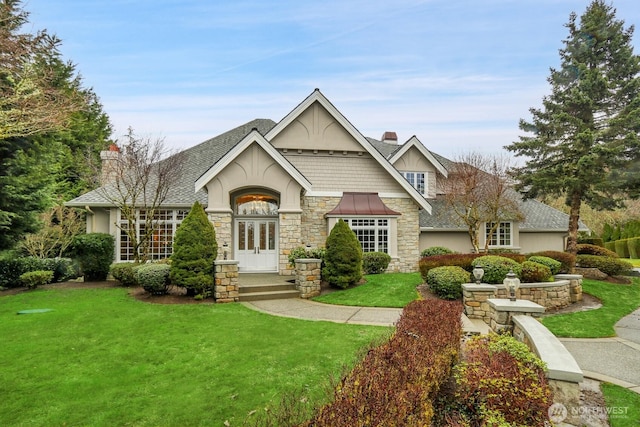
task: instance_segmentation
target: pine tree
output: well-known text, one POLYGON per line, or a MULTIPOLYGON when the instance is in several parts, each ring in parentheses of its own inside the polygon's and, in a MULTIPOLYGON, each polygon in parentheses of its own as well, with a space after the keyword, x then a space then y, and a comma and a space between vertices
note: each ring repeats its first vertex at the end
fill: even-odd
POLYGON ((331 285, 343 288, 356 284, 362 279, 362 248, 354 232, 351 230, 346 222, 340 219, 332 229, 326 241, 326 249, 325 266, 322 271, 323 279, 327 281, 331 285))
POLYGON ((552 68, 548 80, 551 86, 551 94, 544 97, 542 109, 531 108, 532 121, 520 120, 520 130, 530 134, 504 148, 526 158, 525 165, 514 170, 519 189, 529 198, 549 195, 564 196, 569 207, 568 241, 567 250, 575 255, 580 214, 582 202, 596 209, 609 209, 620 205, 624 197, 638 194, 637 178, 633 181, 630 171, 640 154, 639 132, 640 128, 640 59, 634 54, 632 45, 633 25, 625 30, 623 21, 616 19, 614 8, 601 0, 595 0, 588 7, 578 23, 576 14, 572 13, 568 23, 569 35, 563 42, 564 46, 560 51, 561 64, 559 69, 552 68))
POLYGON ((176 231, 171 259, 170 279, 173 284, 187 289, 188 295, 199 295, 206 296, 212 291, 214 283, 214 263, 217 256, 217 245, 214 227, 208 219, 203 207, 199 202, 195 202, 190 212, 176 231))

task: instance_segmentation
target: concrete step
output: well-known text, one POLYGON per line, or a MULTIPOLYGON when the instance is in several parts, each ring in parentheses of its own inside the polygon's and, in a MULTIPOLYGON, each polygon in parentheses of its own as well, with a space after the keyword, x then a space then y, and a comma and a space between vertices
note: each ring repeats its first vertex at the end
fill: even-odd
POLYGON ((273 292, 277 291, 292 290, 296 290, 295 283, 281 282, 283 283, 265 284, 255 284, 247 285, 239 284, 239 294, 256 293, 273 292))
POLYGON ((252 301, 269 300, 281 299, 296 298, 300 295, 299 291, 294 289, 292 290, 275 290, 264 292, 243 292, 240 287, 239 301, 244 302, 252 301))

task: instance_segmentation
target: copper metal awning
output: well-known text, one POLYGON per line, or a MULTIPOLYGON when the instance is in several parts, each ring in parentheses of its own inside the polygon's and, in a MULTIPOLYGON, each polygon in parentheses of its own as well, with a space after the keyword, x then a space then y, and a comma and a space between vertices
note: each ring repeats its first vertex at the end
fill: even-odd
POLYGON ((336 207, 324 216, 342 216, 346 215, 369 216, 399 216, 402 214, 387 207, 380 198, 377 193, 344 192, 340 201, 336 207))

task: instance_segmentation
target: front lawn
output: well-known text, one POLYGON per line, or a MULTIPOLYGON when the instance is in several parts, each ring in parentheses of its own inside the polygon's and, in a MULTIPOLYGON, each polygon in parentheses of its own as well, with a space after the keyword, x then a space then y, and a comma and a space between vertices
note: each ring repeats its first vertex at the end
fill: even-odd
POLYGON ((415 288, 422 283, 422 279, 419 273, 388 273, 384 274, 369 275, 365 276, 366 283, 361 285, 343 290, 339 290, 314 298, 314 301, 330 304, 353 306, 382 307, 402 308, 410 302, 418 298, 418 294, 415 288))
POLYGON ((591 338, 608 337, 615 335, 614 325, 623 317, 640 307, 640 279, 634 277, 632 285, 624 285, 585 279, 583 283, 583 292, 594 296, 602 301, 602 307, 594 310, 549 316, 542 319, 542 323, 555 335, 561 337, 591 338))
POLYGON ((390 333, 388 328, 305 321, 271 316, 250 310, 238 304, 159 305, 140 302, 131 298, 123 288, 86 289, 53 289, 0 296, 0 397, 0 425, 48 426, 52 425, 221 426, 228 419, 231 426, 241 425, 249 412, 278 404, 282 395, 302 389, 313 403, 324 397, 323 388, 331 374, 339 374, 343 365, 352 364, 358 351, 373 341, 390 333), (52 312, 17 315, 18 310, 49 308, 52 312))
POLYGON ((602 383, 601 387, 605 400, 611 427, 637 427, 640 423, 640 394, 619 386, 608 383, 602 383))

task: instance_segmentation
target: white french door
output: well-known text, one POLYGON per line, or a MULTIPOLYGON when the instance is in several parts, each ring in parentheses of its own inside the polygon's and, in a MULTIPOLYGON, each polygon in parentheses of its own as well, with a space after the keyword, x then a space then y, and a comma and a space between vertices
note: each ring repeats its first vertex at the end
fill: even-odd
POLYGON ((278 271, 277 242, 277 220, 273 219, 238 219, 235 221, 236 251, 236 258, 239 262, 238 266, 240 271, 250 272, 251 271, 278 271))

